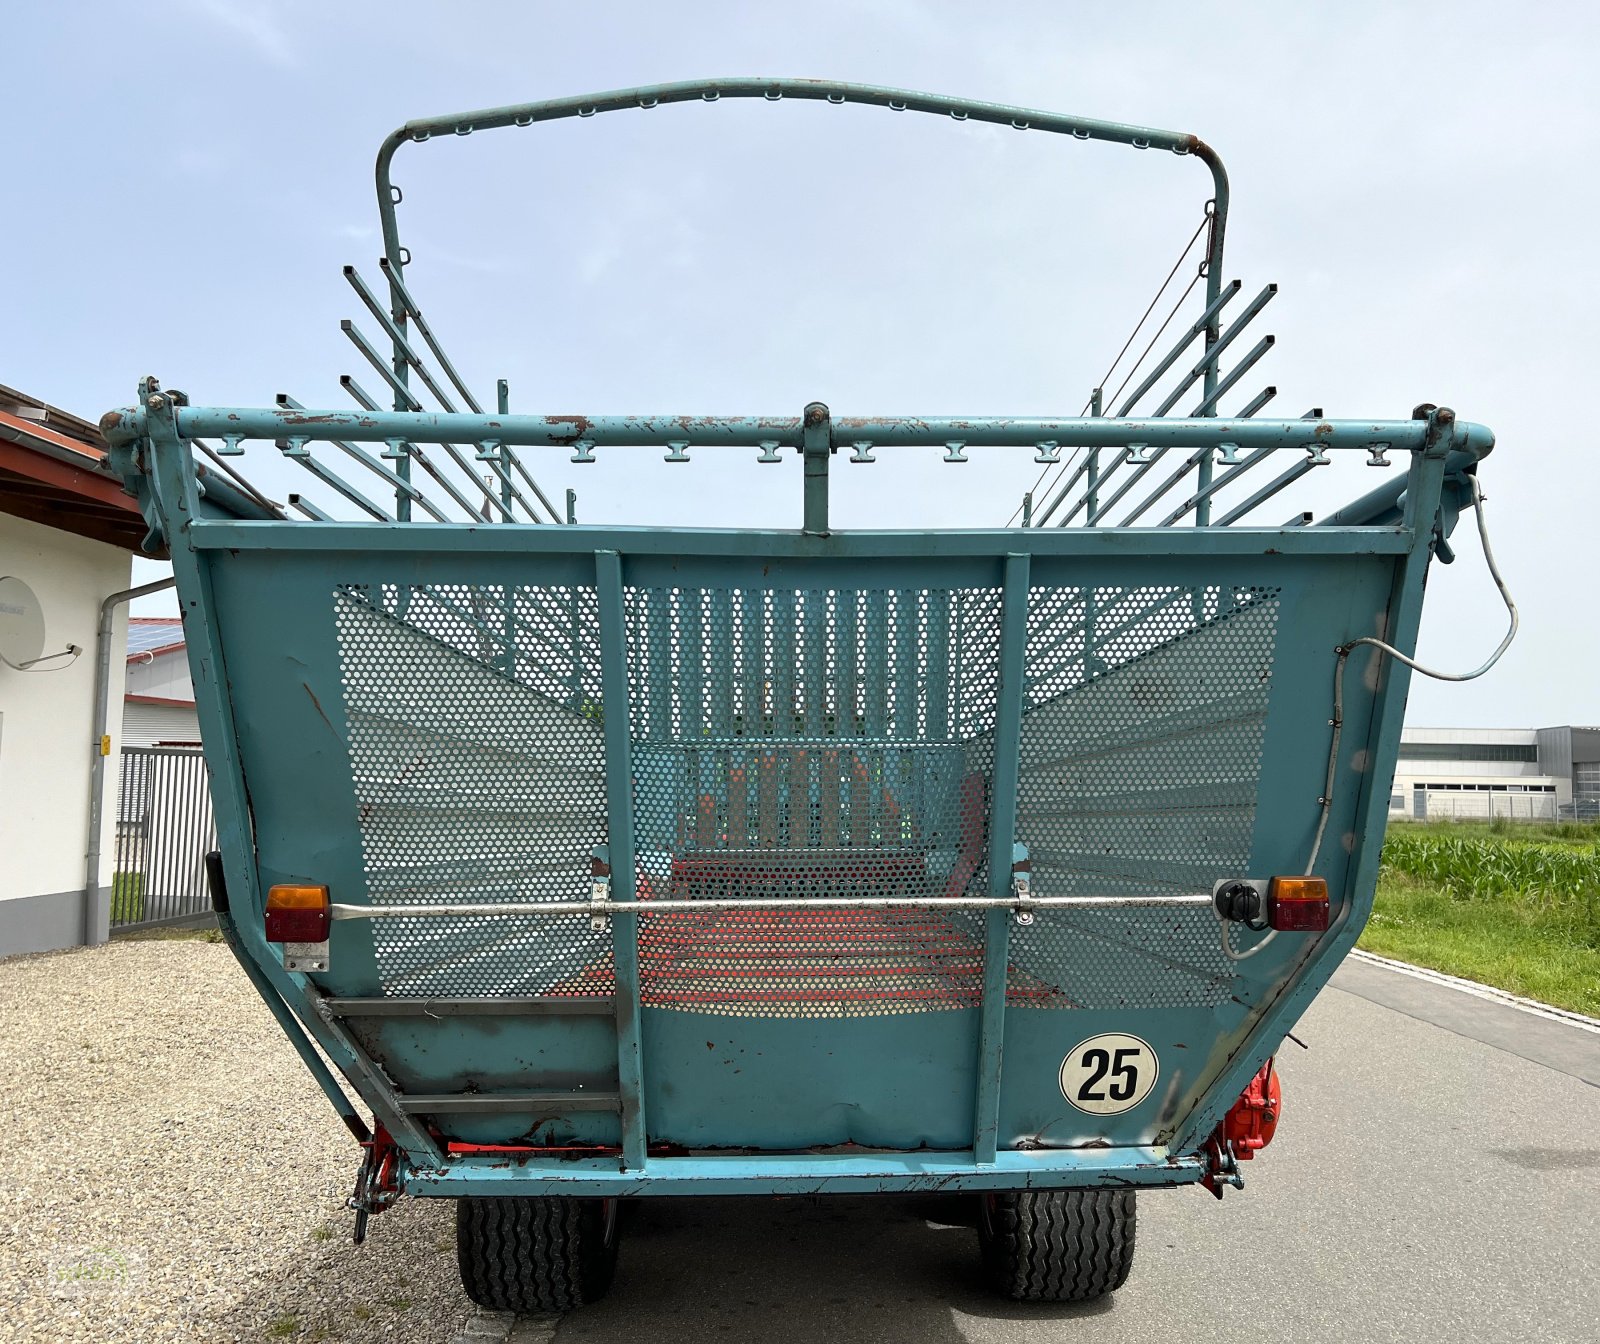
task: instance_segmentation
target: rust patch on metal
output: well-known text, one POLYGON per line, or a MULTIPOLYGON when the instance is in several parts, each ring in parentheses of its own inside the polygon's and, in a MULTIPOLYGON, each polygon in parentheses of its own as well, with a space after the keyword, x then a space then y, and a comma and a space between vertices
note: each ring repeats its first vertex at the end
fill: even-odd
POLYGON ((310 687, 308 683, 302 682, 303 686, 317 712, 331 732, 335 732, 334 727, 322 707, 317 697, 310 687))
POLYGON ((570 444, 587 435, 592 425, 590 418, 582 415, 560 415, 548 417, 549 422, 553 425, 565 424, 571 426, 570 433, 563 434, 552 429, 549 442, 563 445, 570 444))

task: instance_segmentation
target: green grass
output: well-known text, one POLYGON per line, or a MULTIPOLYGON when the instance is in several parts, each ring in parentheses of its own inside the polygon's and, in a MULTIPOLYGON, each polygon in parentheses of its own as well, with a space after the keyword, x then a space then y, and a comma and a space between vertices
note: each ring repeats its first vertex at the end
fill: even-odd
POLYGON ((1374 914, 1359 943, 1366 950, 1458 975, 1565 1008, 1600 1016, 1600 828, 1589 823, 1502 824, 1398 824, 1387 834, 1374 914))
POLYGON ((172 927, 159 925, 116 935, 118 942, 173 941, 193 941, 209 943, 221 943, 223 939, 220 929, 213 927, 172 927))
POLYGON ((144 874, 136 872, 116 872, 113 876, 112 888, 111 921, 113 925, 138 922, 142 918, 144 902, 144 874))

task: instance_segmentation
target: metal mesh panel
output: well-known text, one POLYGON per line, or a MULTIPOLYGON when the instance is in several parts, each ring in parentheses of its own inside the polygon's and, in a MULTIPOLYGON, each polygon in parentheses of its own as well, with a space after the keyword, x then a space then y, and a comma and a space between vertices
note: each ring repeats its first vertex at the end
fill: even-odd
MULTIPOLYGON (((593 589, 439 585, 338 588, 333 601, 367 890, 372 903, 415 904, 580 900, 588 897, 591 853, 605 840, 604 758, 593 589)), ((542 994, 609 995, 613 990, 609 933, 591 931, 587 917, 402 919, 374 920, 374 948, 384 994, 395 996, 542 994)))
MULTIPOLYGON (((1208 890, 1218 876, 1242 871, 1249 859, 1278 613, 1278 589, 1170 588, 1037 588, 1031 593, 1027 653, 1028 676, 1021 734, 1017 836, 1032 856, 1034 892, 1037 896, 1182 894, 1208 890)), ((1208 909, 1130 908, 1041 912, 1032 926, 1013 929, 1011 947, 1015 967, 1058 992, 1010 999, 1057 1007, 1209 1007, 1227 996, 1234 969, 1219 951, 1216 921, 1208 909)))
POLYGON ((782 896, 816 900, 818 910, 650 916, 640 919, 641 995, 652 1006, 756 1016, 849 1016, 970 1006, 979 1000, 982 936, 971 915, 957 911, 846 911, 823 908, 831 897, 942 898, 962 894, 981 876, 988 825, 987 775, 960 739, 994 722, 995 679, 988 652, 998 647, 998 595, 984 590, 688 589, 639 587, 626 592, 640 900, 782 896))

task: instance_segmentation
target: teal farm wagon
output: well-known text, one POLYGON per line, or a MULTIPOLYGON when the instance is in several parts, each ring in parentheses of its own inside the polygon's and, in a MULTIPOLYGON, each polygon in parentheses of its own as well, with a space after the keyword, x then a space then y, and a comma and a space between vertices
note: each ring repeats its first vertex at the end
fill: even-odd
POLYGON ((223 928, 243 968, 365 1150, 352 1202, 359 1225, 402 1195, 456 1199, 461 1271, 470 1296, 495 1309, 554 1309, 595 1298, 612 1279, 619 1200, 682 1194, 969 1192, 987 1269, 998 1290, 1023 1298, 1086 1298, 1115 1289, 1129 1273, 1139 1192, 1201 1182, 1219 1194, 1271 1135, 1282 1103, 1271 1056, 1357 938, 1370 909, 1409 672, 1428 566, 1468 504, 1492 434, 1429 405, 1400 420, 1263 419, 1266 392, 1229 416, 1218 410, 1270 343, 1239 340, 1275 290, 1246 301, 1221 272, 1228 194, 1220 160, 1193 136, 865 86, 751 79, 660 86, 412 122, 385 141, 377 167, 386 257, 377 287, 346 271, 380 337, 345 324, 383 396, 344 378, 355 409, 204 408, 150 380, 103 427, 177 577, 221 839, 211 878, 223 928), (538 415, 483 408, 443 351, 407 284, 389 164, 408 142, 719 97, 864 104, 1173 152, 1209 169, 1201 312, 1124 399, 1063 419, 841 417, 820 403, 772 417, 538 415), (535 483, 534 465, 606 455, 749 457, 800 477, 798 531, 577 526, 535 483), (837 531, 829 525, 830 471, 932 450, 963 472, 1018 454, 1058 473, 1017 527, 952 531, 837 531), (1333 514, 1280 521, 1297 481, 1347 465, 1380 484, 1333 514), (291 516, 243 470, 264 455, 306 473, 291 516))

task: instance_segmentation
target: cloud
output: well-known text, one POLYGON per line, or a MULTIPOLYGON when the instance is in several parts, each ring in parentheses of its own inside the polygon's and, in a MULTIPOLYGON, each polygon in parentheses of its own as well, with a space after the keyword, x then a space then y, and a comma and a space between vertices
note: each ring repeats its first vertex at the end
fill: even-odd
POLYGON ((266 6, 248 3, 244 0, 183 0, 187 7, 196 14, 210 20, 242 40, 267 62, 282 68, 292 68, 300 65, 300 59, 289 37, 279 25, 273 11, 266 6))

